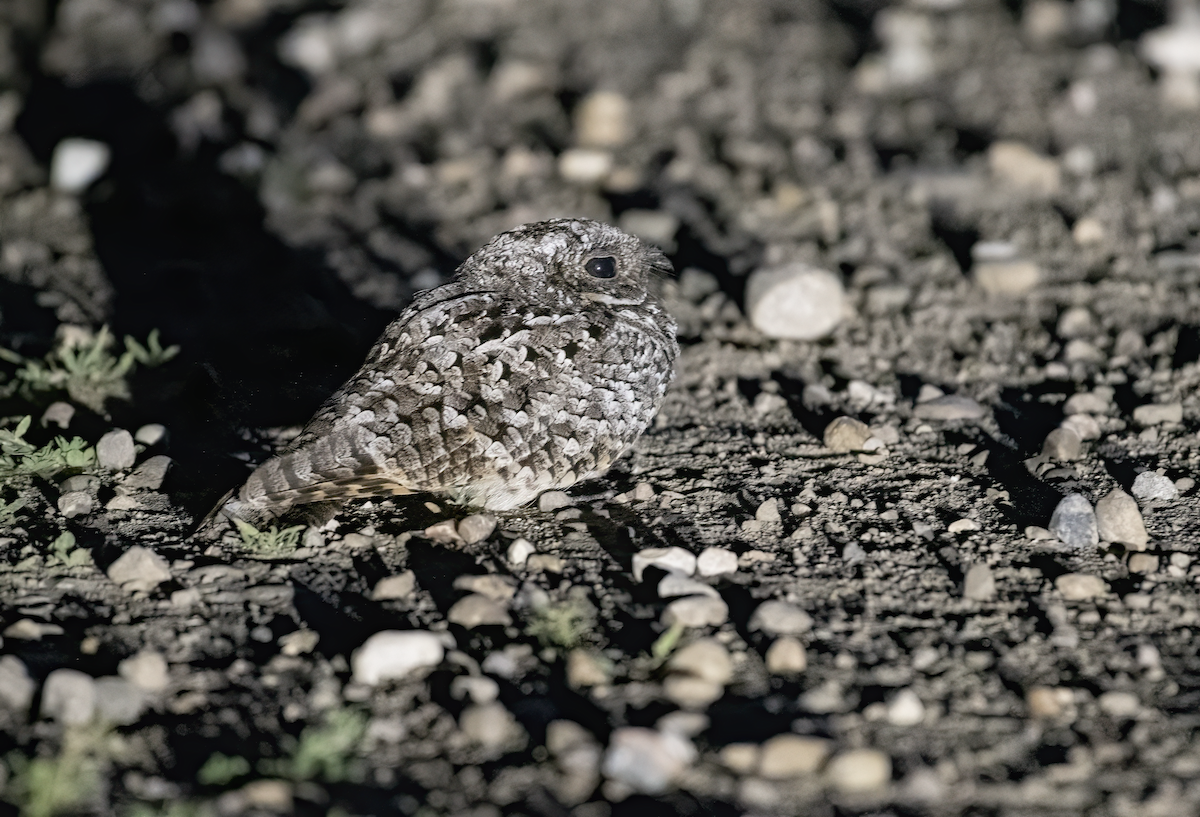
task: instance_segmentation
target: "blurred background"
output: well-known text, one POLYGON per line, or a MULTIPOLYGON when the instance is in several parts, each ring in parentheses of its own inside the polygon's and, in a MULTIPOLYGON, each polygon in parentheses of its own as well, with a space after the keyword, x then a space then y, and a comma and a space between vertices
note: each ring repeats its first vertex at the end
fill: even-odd
POLYGON ((991 293, 1018 294, 1042 285, 1093 281, 1111 275, 1150 279, 1165 265, 1191 264, 1200 245, 1200 12, 1195 4, 1124 0, 914 0, 892 3, 863 0, 354 0, 320 3, 297 0, 21 0, 0 6, 0 344, 31 355, 49 348, 57 324, 112 325, 118 336, 161 329, 166 342, 182 345, 185 377, 134 399, 202 449, 226 447, 235 429, 300 423, 359 363, 373 338, 417 290, 445 281, 459 261, 498 231, 547 216, 580 215, 613 222, 666 248, 682 277, 675 286, 685 340, 744 310, 744 276, 762 264, 798 259, 837 274, 856 308, 874 316, 900 311, 919 289, 973 283, 991 293))

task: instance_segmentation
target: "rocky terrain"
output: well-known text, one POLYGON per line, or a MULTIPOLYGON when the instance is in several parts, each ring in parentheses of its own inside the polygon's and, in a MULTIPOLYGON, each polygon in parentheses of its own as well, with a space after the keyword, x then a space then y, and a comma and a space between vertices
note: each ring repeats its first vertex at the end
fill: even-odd
POLYGON ((279 814, 618 817, 625 815, 1195 815, 1200 809, 1199 511, 1195 501, 1200 435, 1200 8, 1136 0, 798 0, 335 0, 27 0, 0 8, 0 815, 210 816, 279 814), (684 346, 675 384, 653 428, 604 479, 542 496, 536 507, 495 518, 424 497, 356 502, 328 522, 193 535, 202 516, 301 425, 361 361, 374 337, 415 292, 446 280, 460 260, 501 229, 569 214, 610 221, 665 248, 678 274, 662 284, 684 346))

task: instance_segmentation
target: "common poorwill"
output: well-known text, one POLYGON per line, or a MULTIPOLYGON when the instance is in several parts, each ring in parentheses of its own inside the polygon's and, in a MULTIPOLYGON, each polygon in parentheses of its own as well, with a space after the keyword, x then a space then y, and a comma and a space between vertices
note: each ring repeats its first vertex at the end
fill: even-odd
POLYGON ((662 252, 613 227, 583 219, 557 219, 523 226, 498 236, 461 264, 453 281, 423 293, 385 330, 359 371, 326 402, 286 451, 259 466, 223 511, 251 522, 276 516, 294 505, 365 495, 429 492, 462 504, 493 510, 514 509, 550 489, 561 489, 603 473, 649 425, 671 381, 678 349, 674 321, 650 287, 653 275, 672 269, 662 252))

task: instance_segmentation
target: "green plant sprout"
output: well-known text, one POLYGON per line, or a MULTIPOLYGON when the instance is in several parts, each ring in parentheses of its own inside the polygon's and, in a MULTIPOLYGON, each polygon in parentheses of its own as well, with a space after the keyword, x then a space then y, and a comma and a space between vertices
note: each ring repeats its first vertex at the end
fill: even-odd
POLYGON ((572 598, 563 602, 548 604, 535 610, 532 618, 527 624, 525 630, 526 634, 537 639, 543 646, 570 650, 582 644, 587 634, 594 628, 596 615, 594 607, 584 598, 572 598))
POLYGON ((280 559, 289 557, 298 549, 301 533, 306 526, 300 525, 281 529, 274 525, 266 530, 260 530, 246 522, 235 518, 233 521, 248 555, 262 559, 280 559))
POLYGON ((60 751, 56 756, 29 758, 16 751, 10 752, 5 758, 13 776, 4 789, 4 797, 17 806, 21 817, 49 817, 78 811, 100 795, 102 782, 102 767, 107 763, 106 746, 106 734, 99 726, 66 730, 60 751))
POLYGON ((51 553, 48 563, 52 565, 60 565, 68 567, 79 567, 89 565, 92 561, 90 550, 82 548, 76 548, 76 537, 69 531, 64 531, 51 543, 50 548, 51 553))
POLYGON ((87 469, 96 463, 96 453, 94 448, 78 437, 69 439, 59 436, 46 445, 39 448, 23 438, 30 426, 32 418, 25 415, 13 430, 0 429, 0 478, 17 475, 36 476, 47 478, 69 469, 87 469))
POLYGON ((24 500, 18 498, 10 502, 6 502, 0 499, 0 527, 7 527, 16 524, 17 512, 25 505, 24 500))
POLYGON ((127 335, 124 341, 126 350, 117 357, 111 350, 115 339, 105 325, 91 338, 76 344, 61 341, 41 360, 27 358, 13 351, 0 348, 0 358, 19 367, 12 382, 5 391, 7 396, 16 391, 29 400, 34 393, 62 389, 74 400, 100 414, 104 414, 104 403, 111 398, 128 400, 130 395, 127 378, 137 366, 156 367, 174 358, 179 352, 179 346, 162 347, 157 329, 150 332, 145 346, 127 335))
POLYGON ((234 780, 250 773, 251 766, 248 760, 240 756, 227 756, 218 752, 211 755, 197 773, 197 781, 201 784, 207 786, 226 786, 234 780))
POLYGON ((674 651, 687 627, 679 622, 675 622, 654 641, 651 648, 651 656, 657 662, 661 663, 674 651))
POLYGON ((265 759, 259 763, 259 771, 265 774, 276 775, 299 781, 319 779, 332 783, 344 781, 351 777, 351 757, 358 747, 366 730, 367 718, 365 714, 351 709, 337 709, 328 713, 323 724, 316 726, 308 726, 302 732, 290 757, 281 759, 265 759))

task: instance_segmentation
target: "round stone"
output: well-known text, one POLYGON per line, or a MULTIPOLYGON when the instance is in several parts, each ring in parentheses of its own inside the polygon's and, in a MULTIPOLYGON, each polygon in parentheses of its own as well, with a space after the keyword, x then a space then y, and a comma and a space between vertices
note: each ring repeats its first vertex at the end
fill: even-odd
POLYGON ((827 777, 833 787, 845 793, 853 793, 873 791, 884 786, 890 781, 892 773, 892 764, 889 756, 882 752, 874 749, 858 749, 839 754, 830 761, 827 770, 827 777))
POLYGON ((1087 498, 1080 494, 1069 494, 1061 500, 1053 512, 1049 526, 1049 531, 1068 548, 1079 549, 1098 546, 1099 537, 1096 514, 1087 498))
POLYGON ((352 656, 353 678, 355 682, 374 685, 393 679, 402 679, 414 674, 432 669, 442 661, 446 650, 439 635, 428 631, 413 630, 409 631, 384 631, 373 634, 352 656))
POLYGON ((844 288, 839 277, 825 270, 814 268, 802 263, 794 263, 778 267, 758 269, 751 274, 746 285, 745 303, 749 319, 755 327, 769 337, 802 340, 817 340, 830 334, 842 320, 845 300, 844 288))
POLYGON ((795 605, 780 600, 771 600, 761 603, 750 618, 749 627, 751 631, 761 631, 771 635, 798 635, 808 632, 812 625, 812 619, 805 611, 795 605))
POLYGON ((1098 501, 1096 505, 1096 512, 1098 531, 1101 540, 1123 544, 1134 550, 1145 550, 1149 540, 1139 508, 1135 499, 1118 487, 1098 501))

